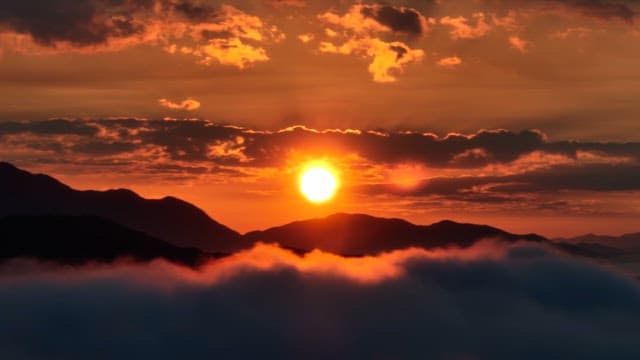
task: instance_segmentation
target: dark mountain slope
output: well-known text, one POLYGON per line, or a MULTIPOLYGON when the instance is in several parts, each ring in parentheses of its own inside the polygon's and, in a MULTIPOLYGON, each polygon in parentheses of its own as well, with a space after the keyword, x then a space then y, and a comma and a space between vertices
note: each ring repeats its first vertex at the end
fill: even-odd
POLYGON ((51 261, 68 265, 77 265, 89 262, 111 262, 117 259, 124 258, 136 261, 148 261, 161 258, 176 263, 193 267, 214 256, 193 248, 181 248, 103 218, 84 216, 7 216, 0 219, 0 259, 23 258, 33 258, 44 261, 51 261))
POLYGON ((468 247, 480 239, 493 238, 509 241, 514 241, 520 239, 539 242, 546 240, 542 237, 534 234, 524 235, 512 234, 489 226, 457 223, 450 221, 443 221, 427 226, 415 225, 404 220, 379 218, 361 214, 334 214, 329 217, 295 222, 266 230, 247 233, 244 238, 252 242, 278 243, 286 247, 304 250, 318 249, 339 254, 350 255, 373 254, 385 251, 410 247, 418 247, 429 248, 453 246, 468 247))
POLYGON ((184 201, 171 197, 155 200, 144 199, 130 190, 88 191, 75 190, 51 177, 39 174, 35 175, 17 168, 7 163, 0 163, 0 216, 13 215, 89 215, 103 217, 133 229, 138 230, 181 247, 196 247, 205 251, 220 252, 232 251, 241 247, 240 235, 234 231, 212 219, 200 209, 184 201))

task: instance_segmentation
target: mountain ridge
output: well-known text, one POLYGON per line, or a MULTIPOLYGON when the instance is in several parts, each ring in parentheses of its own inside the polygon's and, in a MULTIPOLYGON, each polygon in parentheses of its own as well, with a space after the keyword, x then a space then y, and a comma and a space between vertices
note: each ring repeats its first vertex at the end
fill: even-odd
POLYGON ((445 220, 429 225, 416 225, 403 219, 393 218, 382 218, 364 214, 337 213, 325 217, 297 221, 263 230, 249 232, 242 236, 252 242, 277 243, 286 247, 307 250, 317 249, 344 255, 369 255, 401 248, 412 247, 430 248, 456 246, 467 247, 479 240, 487 238, 494 238, 509 241, 524 240, 538 242, 547 241, 544 237, 534 234, 514 234, 486 225, 466 224, 445 220))
POLYGON ((456 246, 465 248, 482 239, 497 239, 501 241, 513 242, 521 240, 548 243, 564 251, 577 255, 596 257, 617 257, 621 250, 617 247, 585 242, 571 242, 569 238, 552 241, 535 233, 523 234, 514 234, 492 226, 442 220, 429 225, 417 225, 403 219, 375 217, 367 214, 336 213, 325 217, 301 220, 261 230, 250 231, 242 235, 210 218, 206 213, 194 205, 172 196, 156 199, 145 199, 129 189, 112 189, 104 191, 88 190, 76 190, 52 177, 42 174, 33 174, 6 163, 0 163, 0 219, 9 216, 78 216, 99 217, 181 248, 196 248, 209 253, 229 253, 248 248, 257 242, 276 243, 285 248, 301 253, 317 249, 347 256, 369 255, 409 247, 431 248, 456 246))
POLYGON ((42 174, 34 174, 20 169, 8 163, 0 163, 0 196, 3 200, 0 204, 0 216, 14 215, 90 215, 102 217, 169 242, 179 247, 196 247, 206 251, 217 252, 232 251, 246 246, 241 244, 240 234, 209 217, 204 211, 189 203, 170 196, 159 199, 145 199, 129 189, 113 189, 104 191, 90 190, 76 190, 52 177, 42 174))

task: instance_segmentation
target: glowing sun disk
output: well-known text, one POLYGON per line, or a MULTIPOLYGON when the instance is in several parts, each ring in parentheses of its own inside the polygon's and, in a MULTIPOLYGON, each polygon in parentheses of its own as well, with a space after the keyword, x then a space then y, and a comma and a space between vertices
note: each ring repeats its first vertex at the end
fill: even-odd
POLYGON ((300 178, 300 192, 310 201, 316 203, 324 202, 330 199, 335 193, 338 186, 338 182, 336 177, 328 168, 321 166, 314 166, 304 170, 300 178))

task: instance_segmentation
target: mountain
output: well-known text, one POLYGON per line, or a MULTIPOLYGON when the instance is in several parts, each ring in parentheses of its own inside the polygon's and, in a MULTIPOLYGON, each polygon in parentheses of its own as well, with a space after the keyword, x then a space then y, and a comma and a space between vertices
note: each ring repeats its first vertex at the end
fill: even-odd
POLYGON ((47 175, 33 174, 19 169, 8 163, 0 163, 0 217, 10 215, 87 215, 103 217, 130 228, 163 240, 180 247, 194 247, 211 252, 228 252, 244 247, 238 233, 212 219, 200 209, 191 204, 173 197, 166 197, 162 199, 144 199, 132 191, 123 189, 103 191, 78 191, 47 175))
MULTIPOLYGON (((67 256, 83 258, 82 251, 87 250, 86 258, 108 258, 123 253, 144 259, 159 257, 170 258, 166 245, 174 246, 183 262, 188 263, 184 248, 196 248, 209 253, 229 253, 248 247, 257 242, 277 243, 286 248, 301 252, 317 249, 344 255, 361 255, 412 247, 430 248, 456 246, 467 247, 482 239, 491 238, 506 241, 524 240, 538 242, 548 241, 543 237, 535 234, 514 234, 489 226, 442 221, 431 225, 416 225, 401 219, 379 218, 362 214, 336 214, 323 218, 299 221, 261 231, 249 232, 243 236, 210 218, 207 214, 193 205, 173 197, 158 199, 145 199, 130 190, 86 191, 76 190, 47 175, 29 173, 6 163, 0 163, 0 218, 5 217, 0 224, 0 234, 12 234, 12 239, 21 239, 19 223, 23 228, 30 247, 17 252, 20 247, 14 243, 2 244, 0 258, 30 254, 39 258, 39 251, 61 257, 67 256), (162 240, 167 242, 163 251, 149 244, 162 240), (127 250, 124 242, 132 238, 134 250, 127 250), (95 248, 85 246, 93 241, 97 241, 98 253, 92 252, 95 248), (46 232, 37 232, 38 222, 42 222, 46 232), (110 238, 115 249, 110 250, 106 243, 110 238), (35 242, 36 235, 43 237, 35 242), (92 224, 97 227, 92 233, 92 224), (52 243, 59 248, 53 250, 52 243)), ((640 253, 640 234, 630 234, 619 237, 588 235, 570 239, 558 239, 550 244, 561 250, 575 255, 599 258, 628 258, 626 252, 640 253)))
POLYGON ((512 234, 499 229, 484 225, 464 224, 448 221, 444 221, 429 225, 416 225, 400 219, 389 219, 360 214, 348 214, 341 213, 322 218, 295 222, 282 226, 272 228, 262 231, 256 231, 245 234, 243 238, 252 242, 278 243, 284 247, 302 250, 318 249, 344 255, 352 255, 375 254, 380 252, 410 247, 432 248, 439 247, 456 246, 467 247, 479 240, 487 238, 494 238, 507 241, 524 240, 539 242, 547 240, 539 235, 532 234, 522 235, 512 234))
POLYGON ((176 263, 194 267, 214 256, 193 248, 181 248, 103 218, 88 216, 7 216, 0 219, 0 259, 21 258, 33 258, 44 261, 50 261, 70 265, 75 265, 91 262, 112 262, 117 259, 124 258, 136 261, 148 261, 161 258, 176 263))
POLYGON ((554 241, 575 244, 588 244, 606 246, 626 250, 633 250, 640 251, 640 233, 631 233, 618 236, 599 235, 593 234, 588 234, 570 238, 562 238, 554 239, 554 241))

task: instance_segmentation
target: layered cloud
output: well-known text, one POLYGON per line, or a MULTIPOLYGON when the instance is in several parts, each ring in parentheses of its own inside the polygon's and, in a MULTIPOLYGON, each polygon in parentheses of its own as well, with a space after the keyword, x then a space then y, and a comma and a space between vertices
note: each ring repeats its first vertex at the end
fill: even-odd
POLYGON ((344 258, 315 251, 302 257, 276 247, 261 245, 251 250, 212 263, 197 272, 158 261, 149 265, 125 265, 65 269, 19 262, 4 264, 0 276, 0 306, 7 311, 0 325, 2 357, 38 359, 88 357, 99 359, 141 357, 161 359, 178 357, 287 358, 310 358, 495 359, 546 359, 560 354, 567 359, 638 358, 637 338, 640 332, 636 319, 640 316, 640 288, 636 281, 594 265, 567 258, 536 245, 501 246, 483 242, 469 250, 404 250, 368 258, 344 258))
POLYGON ((461 1, 445 2, 429 1, 348 3, 329 1, 310 6, 304 1, 263 1, 253 5, 243 2, 212 2, 192 0, 54 0, 45 2, 28 0, 0 5, 0 45, 3 51, 10 53, 43 54, 112 52, 143 45, 157 47, 177 56, 195 57, 198 63, 206 65, 223 65, 243 69, 273 59, 269 48, 297 34, 287 34, 282 30, 292 18, 304 19, 304 27, 299 24, 304 44, 317 38, 316 51, 307 55, 327 53, 360 57, 369 60, 369 69, 374 81, 384 83, 394 82, 409 66, 421 63, 431 52, 436 53, 456 47, 456 43, 487 38, 491 34, 502 37, 505 50, 512 48, 524 53, 531 52, 533 42, 559 40, 547 35, 566 32, 572 29, 596 29, 600 20, 633 24, 639 12, 636 2, 622 0, 596 1, 554 0, 519 1, 461 1), (429 33, 448 34, 450 43, 430 42, 429 33), (550 15, 562 18, 550 24, 540 20, 550 15), (526 39, 520 32, 540 34, 540 39, 526 39), (574 18, 586 18, 596 21, 585 23, 574 18))
MULTIPOLYGON (((71 149, 82 144, 93 143, 107 146, 115 142, 124 142, 141 147, 149 146, 160 147, 170 158, 197 161, 222 161, 237 165, 232 161, 209 156, 208 149, 215 145, 225 144, 231 148, 237 148, 252 166, 280 166, 286 163, 289 155, 296 153, 304 153, 311 157, 324 155, 353 154, 372 162, 380 164, 388 164, 412 162, 433 168, 480 169, 492 166, 515 167, 564 165, 573 161, 637 163, 640 156, 640 144, 636 142, 621 143, 603 142, 549 141, 544 133, 534 130, 515 132, 504 130, 482 130, 474 134, 451 133, 442 137, 435 134, 408 131, 394 132, 384 132, 361 129, 338 129, 318 130, 301 126, 296 126, 274 131, 258 130, 234 126, 217 124, 206 120, 155 120, 114 118, 116 119, 86 120, 58 119, 54 120, 0 123, 0 139, 3 144, 20 140, 20 136, 35 136, 41 138, 36 142, 24 142, 24 146, 55 144, 71 149)), ((192 109, 198 107, 192 102, 174 103, 164 99, 160 102, 171 108, 192 109)))
POLYGON ((473 134, 449 134, 445 136, 418 132, 385 132, 362 129, 343 129, 316 130, 301 126, 269 131, 217 124, 201 120, 155 120, 133 119, 73 120, 57 120, 0 123, 0 159, 18 164, 48 168, 47 172, 56 173, 62 169, 74 173, 83 168, 96 172, 120 172, 136 176, 159 176, 181 182, 212 176, 205 182, 273 181, 273 173, 293 173, 308 160, 326 159, 340 169, 348 180, 345 191, 366 197, 379 196, 417 204, 427 200, 438 202, 429 207, 447 208, 469 204, 480 204, 504 211, 515 206, 522 209, 551 209, 578 214, 603 212, 635 214, 634 194, 640 191, 640 143, 586 142, 550 140, 540 131, 483 130, 473 134), (605 198, 614 194, 628 194, 614 206, 607 209, 605 198))

